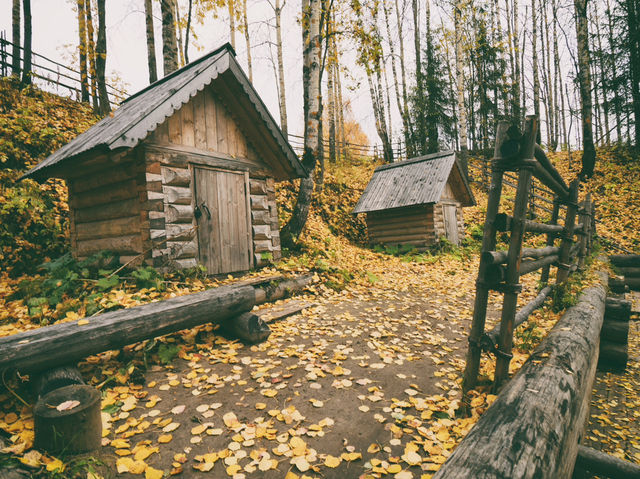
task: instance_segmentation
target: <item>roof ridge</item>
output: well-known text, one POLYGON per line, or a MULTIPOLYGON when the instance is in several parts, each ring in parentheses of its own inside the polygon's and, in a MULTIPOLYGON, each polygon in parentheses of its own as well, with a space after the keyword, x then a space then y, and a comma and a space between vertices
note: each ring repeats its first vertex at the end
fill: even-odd
POLYGON ((226 49, 235 57, 236 53, 231 44, 227 42, 223 45, 180 68, 174 71, 160 79, 148 85, 130 96, 121 103, 121 106, 152 88, 154 88, 161 84, 166 82, 183 72, 188 70, 226 49))
POLYGON ((455 154, 455 150, 447 150, 444 151, 433 153, 413 158, 395 162, 394 163, 382 165, 376 168, 375 171, 381 171, 398 167, 402 167, 411 164, 420 163, 418 162, 428 161, 455 154))

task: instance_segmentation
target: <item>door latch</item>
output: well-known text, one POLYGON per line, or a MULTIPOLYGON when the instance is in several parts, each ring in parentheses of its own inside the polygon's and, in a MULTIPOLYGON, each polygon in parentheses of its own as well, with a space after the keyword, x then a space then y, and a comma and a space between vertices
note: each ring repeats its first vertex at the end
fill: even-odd
POLYGON ((209 220, 211 219, 211 213, 205 202, 203 202, 198 206, 197 204, 194 213, 195 218, 198 219, 202 216, 203 210, 209 220))

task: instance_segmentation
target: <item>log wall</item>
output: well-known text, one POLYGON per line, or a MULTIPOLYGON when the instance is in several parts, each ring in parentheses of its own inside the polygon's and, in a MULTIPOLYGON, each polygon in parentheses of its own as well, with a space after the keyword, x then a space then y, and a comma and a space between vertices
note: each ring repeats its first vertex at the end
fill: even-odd
POLYGON ((251 216, 252 234, 254 249, 254 265, 261 266, 267 263, 269 259, 278 260, 281 256, 279 225, 275 191, 275 184, 273 178, 250 178, 250 198, 251 216))
POLYGON ((369 239, 372 244, 401 245, 413 246, 419 249, 424 248, 434 242, 436 238, 434 226, 434 214, 433 205, 421 205, 421 206, 367 213, 366 218, 369 239))
POLYGON ((143 249, 142 223, 144 218, 143 209, 146 205, 145 188, 145 175, 140 162, 136 161, 138 152, 134 150, 131 154, 114 162, 109 158, 104 158, 99 168, 84 169, 78 168, 66 176, 69 192, 70 218, 70 236, 72 251, 75 257, 82 259, 104 250, 112 251, 120 256, 120 260, 125 262, 141 253, 143 249))

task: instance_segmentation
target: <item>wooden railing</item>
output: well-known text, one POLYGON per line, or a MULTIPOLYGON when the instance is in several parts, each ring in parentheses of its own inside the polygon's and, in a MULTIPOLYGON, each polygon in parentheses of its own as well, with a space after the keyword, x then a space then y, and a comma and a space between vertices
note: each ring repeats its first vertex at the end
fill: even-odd
POLYGON ((512 349, 514 329, 525 321, 532 311, 543 304, 554 288, 546 286, 534 300, 517 313, 517 302, 521 287, 519 277, 542 269, 541 282, 548 283, 550 265, 557 266, 556 285, 564 283, 570 273, 583 266, 585 257, 590 255, 594 213, 593 203, 589 195, 578 205, 578 179, 568 186, 535 141, 538 124, 536 117, 528 117, 524 133, 506 123, 499 123, 494 158, 491 164, 491 178, 482 245, 482 251, 476 286, 476 294, 463 387, 464 398, 477 384, 481 353, 483 349, 496 355, 494 389, 498 389, 507 378, 512 349), (531 196, 533 178, 537 179, 553 196, 550 222, 542 223, 527 219, 527 209, 531 196), (500 325, 495 329, 485 333, 485 326, 489 294, 493 290, 504 294, 500 325), (512 215, 499 212, 506 172, 517 173, 516 192, 512 215), (546 248, 523 248, 525 232, 546 235, 546 248), (510 232, 508 251, 496 251, 498 232, 510 232), (562 204, 564 216, 563 225, 558 225, 562 204), (554 245, 559 238, 560 244, 554 245))
MULTIPOLYGON (((81 73, 61 63, 34 52, 32 52, 32 65, 30 75, 39 88, 61 95, 68 96, 77 101, 81 100, 81 73)), ((13 43, 7 40, 4 32, 0 32, 0 76, 5 77, 12 75, 13 43)), ((127 93, 108 84, 107 88, 110 103, 113 107, 126 99, 127 93)), ((92 79, 89 74, 86 81, 91 85, 92 79)), ((18 46, 19 50, 23 53, 23 48, 18 46)))

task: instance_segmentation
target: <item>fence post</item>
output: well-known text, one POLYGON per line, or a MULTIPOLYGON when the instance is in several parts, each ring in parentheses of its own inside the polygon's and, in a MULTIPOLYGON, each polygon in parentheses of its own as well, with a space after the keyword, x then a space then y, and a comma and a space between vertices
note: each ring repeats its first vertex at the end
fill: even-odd
POLYGON ((6 43, 5 38, 7 32, 3 31, 0 34, 0 76, 4 77, 8 76, 7 54, 6 51, 6 43))
POLYGON ((496 355, 496 366, 494 378, 494 389, 497 390, 508 375, 513 339, 514 321, 516 312, 518 295, 521 289, 519 282, 521 253, 526 221, 527 204, 532 177, 533 166, 526 162, 534 159, 534 151, 538 126, 537 116, 528 116, 526 121, 519 160, 518 184, 513 214, 513 219, 508 252, 505 282, 503 288, 504 296, 500 327, 500 333, 496 355))
MULTIPOLYGON (((481 255, 478 277, 476 284, 476 293, 474 305, 474 309, 463 381, 463 407, 468 392, 477 385, 477 381, 482 350, 480 340, 484 332, 490 286, 486 281, 486 276, 489 263, 485 255, 481 255)), ((504 171, 497 163, 502 159, 501 146, 507 138, 507 131, 510 125, 506 122, 500 122, 497 127, 494 157, 491 173, 491 179, 482 244, 482 252, 494 251, 496 244, 496 231, 495 218, 499 211, 504 171)))
MULTIPOLYGON (((550 224, 556 225, 558 220, 560 208, 560 201, 557 195, 554 195, 552 214, 550 224)), ((543 269, 541 273, 541 277, 540 282, 544 284, 548 283, 550 270, 551 265, 546 265, 543 269)), ((546 246, 553 246, 556 236, 554 233, 548 233, 547 235, 546 246)))
POLYGON ((536 215, 535 192, 535 181, 531 181, 531 185, 529 197, 529 209, 528 213, 529 219, 533 219, 532 220, 536 219, 536 215))
POLYGON ((569 200, 567 206, 564 229, 562 233, 562 240, 557 272, 556 284, 561 284, 567 280, 571 266, 569 263, 571 259, 570 257, 576 218, 579 180, 573 180, 570 186, 569 200))

